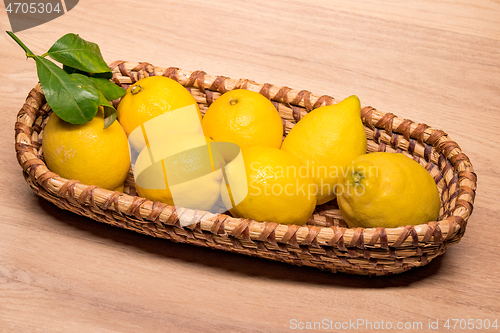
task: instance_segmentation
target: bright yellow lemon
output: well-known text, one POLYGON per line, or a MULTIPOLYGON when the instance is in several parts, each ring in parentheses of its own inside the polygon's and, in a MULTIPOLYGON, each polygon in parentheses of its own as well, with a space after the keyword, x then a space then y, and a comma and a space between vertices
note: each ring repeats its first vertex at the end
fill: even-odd
POLYGON ((209 145, 211 140, 200 134, 185 133, 169 134, 157 139, 159 146, 154 141, 150 142, 151 147, 158 146, 153 154, 160 158, 151 164, 150 151, 148 147, 144 148, 137 158, 134 172, 137 192, 140 196, 153 201, 163 202, 173 206, 201 210, 209 210, 220 199, 220 188, 222 180, 222 168, 224 161, 222 155, 215 149, 210 149, 209 145))
POLYGON ((318 187, 318 204, 323 204, 335 197, 335 188, 339 183, 340 176, 344 173, 347 166, 354 158, 366 153, 367 141, 360 115, 360 102, 356 96, 351 96, 337 104, 318 108, 310 112, 294 126, 283 142, 282 149, 291 153, 302 160, 307 166, 310 174, 315 180, 318 187))
POLYGON ((75 179, 87 185, 95 185, 110 190, 118 190, 122 189, 130 167, 129 149, 126 134, 117 121, 104 130, 104 119, 101 111, 95 118, 83 125, 74 125, 61 120, 54 112, 50 117, 43 131, 42 146, 45 162, 50 170, 67 179, 75 179))
POLYGON ((280 148, 283 135, 283 127, 281 118, 277 110, 269 100, 260 94, 249 90, 241 89, 237 89, 227 92, 218 98, 211 104, 206 112, 202 121, 204 133, 215 141, 230 142, 237 144, 243 149, 244 148, 255 146, 267 146, 276 148, 280 148))
MULTIPOLYGON (((177 82, 169 78, 161 76, 153 76, 139 80, 127 89, 126 93, 121 99, 117 108, 118 120, 123 127, 128 137, 135 128, 156 117, 161 115, 187 106, 192 105, 196 108, 198 115, 198 121, 201 121, 201 114, 195 99, 186 88, 177 82)), ((187 124, 186 132, 189 131, 189 127, 198 127, 200 122, 187 124)))
POLYGON ((377 152, 357 157, 349 167, 348 172, 342 182, 342 189, 337 198, 341 213, 347 223, 351 227, 394 227, 420 224, 437 220, 440 208, 440 199, 438 189, 432 176, 421 165, 405 155, 398 153, 377 152))
POLYGON ((287 224, 302 224, 306 223, 314 211, 316 203, 316 197, 312 189, 315 185, 313 180, 307 176, 306 166, 297 158, 291 154, 279 149, 270 147, 257 146, 241 150, 245 168, 241 168, 236 164, 229 163, 226 167, 226 179, 229 179, 229 191, 224 188, 227 184, 223 184, 222 193, 222 200, 234 216, 254 219, 258 221, 266 221, 287 224), (238 197, 244 197, 240 193, 247 194, 241 202, 234 201, 238 197))

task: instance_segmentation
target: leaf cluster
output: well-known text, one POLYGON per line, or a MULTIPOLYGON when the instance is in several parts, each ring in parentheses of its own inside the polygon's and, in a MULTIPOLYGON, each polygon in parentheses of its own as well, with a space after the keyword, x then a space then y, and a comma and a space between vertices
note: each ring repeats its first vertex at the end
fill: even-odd
POLYGON ((65 35, 55 42, 47 52, 40 56, 33 53, 11 32, 6 32, 26 51, 26 56, 35 59, 38 77, 48 104, 54 112, 63 120, 73 124, 83 124, 91 120, 96 116, 99 106, 103 107, 105 123, 105 128, 111 125, 116 118, 117 113, 110 101, 118 99, 125 94, 125 90, 119 86, 111 82, 112 73, 102 56, 98 45, 83 39, 76 34, 70 33, 65 35), (62 68, 46 58, 48 57, 62 64, 62 68))

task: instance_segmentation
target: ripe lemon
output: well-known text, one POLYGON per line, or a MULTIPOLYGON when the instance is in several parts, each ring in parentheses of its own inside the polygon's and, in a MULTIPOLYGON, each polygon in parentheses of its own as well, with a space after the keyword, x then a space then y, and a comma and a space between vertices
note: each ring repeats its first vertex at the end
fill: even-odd
POLYGON ((95 185, 110 190, 122 190, 130 167, 129 147, 125 132, 117 121, 104 130, 104 120, 102 112, 98 112, 97 116, 90 121, 82 125, 74 125, 61 120, 54 112, 49 118, 43 132, 42 148, 45 161, 50 170, 67 179, 75 179, 87 185, 95 185))
MULTIPOLYGON (((198 115, 198 121, 201 121, 201 114, 198 105, 193 97, 186 88, 177 82, 169 78, 161 76, 152 76, 139 80, 128 88, 125 95, 121 99, 117 109, 117 118, 128 136, 137 127, 151 119, 174 110, 191 105, 195 105, 198 115)), ((186 129, 180 130, 186 132, 190 131, 189 127, 194 126, 196 130, 199 126, 199 122, 188 124, 186 129)))
POLYGON ((317 197, 318 204, 323 204, 335 197, 335 188, 339 183, 340 176, 344 173, 347 166, 354 158, 366 153, 367 141, 360 115, 360 102, 356 96, 350 96, 337 104, 318 108, 310 112, 293 127, 283 142, 282 149, 291 153, 302 160, 307 165, 310 175, 314 178, 319 189, 317 197))
POLYGON ((222 167, 224 160, 215 148, 210 150, 208 144, 211 140, 200 134, 186 133, 170 134, 151 140, 150 144, 151 150, 147 147, 140 153, 135 164, 134 174, 136 183, 136 190, 139 195, 152 201, 159 201, 173 206, 208 211, 220 199, 220 188, 222 180, 222 167), (151 162, 150 156, 155 156, 155 163, 151 162))
POLYGON ((249 90, 241 89, 236 89, 225 93, 214 101, 207 110, 202 121, 204 133, 215 141, 230 142, 239 145, 242 149, 253 146, 267 146, 276 148, 280 148, 283 135, 283 127, 280 115, 272 103, 266 98, 260 94, 249 90))
POLYGON ((415 225, 437 220, 440 207, 440 199, 438 190, 432 176, 418 163, 402 154, 378 152, 360 156, 353 160, 348 172, 343 181, 342 191, 337 197, 340 210, 343 217, 350 227, 386 227, 391 228, 406 225, 415 225))
POLYGON ((229 181, 230 192, 222 188, 222 199, 225 205, 235 217, 250 218, 259 221, 266 221, 287 224, 305 224, 314 211, 316 203, 316 197, 311 188, 315 186, 314 182, 307 174, 306 166, 297 158, 291 154, 279 149, 270 147, 256 146, 242 150, 244 169, 239 168, 229 163, 226 167, 226 177, 229 181), (235 202, 234 197, 242 193, 246 193, 246 197, 240 202, 235 202))

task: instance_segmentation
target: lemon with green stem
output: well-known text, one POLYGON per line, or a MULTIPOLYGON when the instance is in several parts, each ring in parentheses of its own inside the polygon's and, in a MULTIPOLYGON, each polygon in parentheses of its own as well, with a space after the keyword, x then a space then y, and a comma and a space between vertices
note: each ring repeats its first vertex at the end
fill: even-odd
POLYGON ((353 160, 349 166, 346 175, 341 181, 342 186, 337 198, 341 214, 350 227, 397 227, 407 225, 416 225, 436 220, 439 214, 440 206, 440 198, 438 189, 432 176, 424 167, 410 158, 400 153, 377 152, 360 156, 353 160))

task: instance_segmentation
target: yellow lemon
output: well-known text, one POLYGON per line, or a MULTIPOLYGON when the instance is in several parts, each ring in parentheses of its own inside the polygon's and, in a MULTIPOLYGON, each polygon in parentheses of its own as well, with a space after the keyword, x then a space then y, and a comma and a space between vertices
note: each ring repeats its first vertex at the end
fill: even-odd
POLYGON ((318 108, 312 111, 301 119, 291 130, 283 142, 282 149, 293 154, 300 159, 307 165, 310 175, 314 178, 318 188, 317 200, 319 205, 335 198, 335 188, 339 183, 340 176, 344 173, 347 166, 354 158, 366 153, 367 141, 360 115, 360 102, 356 96, 350 96, 337 104, 318 108))
POLYGON ((153 201, 163 202, 173 206, 202 210, 209 210, 220 199, 220 188, 222 180, 222 167, 224 160, 218 151, 209 147, 210 139, 205 137, 201 134, 184 133, 170 134, 155 139, 149 142, 150 146, 143 149, 136 160, 134 171, 137 192, 140 196, 153 201))
POLYGON ((241 89, 236 89, 225 93, 214 101, 207 110, 203 118, 202 122, 204 133, 215 141, 227 142, 231 142, 239 145, 242 149, 253 146, 267 146, 276 148, 280 148, 283 135, 283 127, 281 118, 277 110, 269 100, 260 94, 249 90, 241 89))
POLYGON ((129 147, 125 132, 117 121, 104 130, 104 120, 102 112, 99 112, 95 118, 82 125, 74 125, 61 120, 54 112, 50 117, 43 131, 42 146, 45 162, 50 170, 67 179, 75 179, 87 185, 95 185, 110 190, 118 190, 122 189, 130 167, 129 147))
POLYGON ((279 149, 270 147, 257 146, 241 150, 244 163, 244 169, 230 163, 226 166, 225 171, 230 190, 225 190, 225 182, 221 191, 224 204, 234 216, 254 219, 258 221, 266 221, 287 224, 302 224, 306 223, 314 211, 317 199, 310 189, 315 185, 312 179, 307 176, 306 166, 297 158, 291 154, 279 149), (241 202, 234 197, 242 197, 241 193, 247 194, 241 202))
POLYGON ((201 115, 198 105, 193 97, 186 88, 177 82, 169 78, 161 76, 152 76, 140 80, 133 84, 127 89, 126 93, 121 99, 117 109, 117 118, 128 136, 135 128, 156 117, 184 107, 193 106, 197 115, 196 121, 185 121, 181 123, 177 121, 170 121, 177 127, 181 127, 178 132, 187 132, 196 131, 200 125, 201 115))
POLYGON ((342 189, 337 198, 341 213, 347 223, 351 227, 396 227, 406 225, 415 225, 437 220, 440 207, 440 199, 438 190, 433 178, 420 164, 402 154, 395 153, 378 152, 360 156, 353 160, 348 172, 342 182, 342 189))

